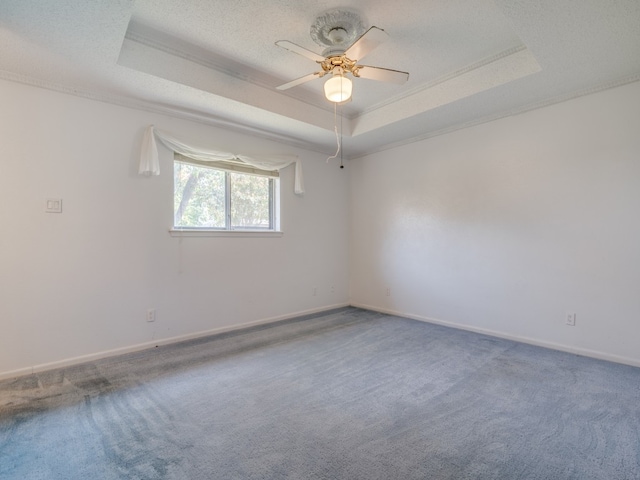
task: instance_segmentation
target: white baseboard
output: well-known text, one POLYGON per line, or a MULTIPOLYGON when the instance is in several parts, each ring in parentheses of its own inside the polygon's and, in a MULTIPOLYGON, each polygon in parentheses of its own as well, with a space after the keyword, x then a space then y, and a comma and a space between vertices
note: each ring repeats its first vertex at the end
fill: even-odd
POLYGON ((574 347, 533 338, 514 335, 498 331, 466 325, 376 306, 354 303, 342 303, 258 320, 241 324, 216 328, 204 331, 156 340, 133 345, 65 359, 4 372, 0 372, 0 380, 8 379, 54 369, 152 348, 156 346, 165 345, 257 326, 317 313, 350 306, 425 322, 482 334, 584 356, 632 366, 640 368, 640 360, 588 349, 574 347))
POLYGON ((355 303, 351 302, 351 306, 364 309, 420 321, 491 336, 519 342, 574 354, 636 367, 640 367, 640 360, 599 351, 576 347, 566 345, 507 333, 438 319, 393 310, 375 306, 355 303))
POLYGON ((341 303, 287 314, 258 320, 230 326, 220 327, 204 331, 156 340, 80 356, 69 358, 4 372, 0 372, 0 380, 19 377, 53 369, 60 368, 119 355, 130 353, 160 346, 233 331, 280 321, 350 306, 349 303, 341 303))

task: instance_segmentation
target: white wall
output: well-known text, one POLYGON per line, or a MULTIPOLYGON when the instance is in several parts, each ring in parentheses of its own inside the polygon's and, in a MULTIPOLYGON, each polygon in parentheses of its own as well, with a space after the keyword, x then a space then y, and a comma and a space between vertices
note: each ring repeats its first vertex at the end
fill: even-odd
POLYGON ((351 300, 353 304, 514 338, 640 366, 640 83, 636 83, 390 150, 350 162, 351 248, 351 300), (564 324, 566 311, 578 314, 575 328, 564 324))
POLYGON ((637 83, 351 161, 343 171, 325 163, 323 155, 196 123, 8 82, 0 82, 0 137, 2 144, 0 171, 0 377, 162 340, 347 304, 351 269, 351 303, 548 345, 640 365, 640 91, 637 83), (168 233, 172 214, 171 153, 162 151, 162 176, 147 179, 136 174, 138 151, 144 128, 151 123, 196 143, 230 151, 298 153, 303 160, 307 192, 302 198, 292 194, 292 169, 282 172, 282 238, 171 238, 168 233), (44 214, 44 199, 63 197, 63 214, 44 214), (564 326, 565 312, 577 312, 577 326, 564 326), (148 323, 143 319, 147 308, 157 308, 157 322, 148 323))
POLYGON ((0 82, 0 136, 3 156, 0 160, 0 377, 75 359, 161 340, 327 308, 348 303, 347 173, 333 165, 327 165, 323 155, 196 123, 8 82, 0 82), (143 131, 151 123, 199 146, 249 153, 297 153, 302 158, 307 192, 303 197, 293 195, 293 168, 284 169, 281 183, 283 238, 172 238, 167 232, 172 223, 172 154, 162 148, 161 177, 146 178, 136 175, 138 153, 143 131), (63 198, 63 214, 44 213, 45 199, 49 197, 63 198), (145 322, 146 309, 157 308, 157 322, 145 322))

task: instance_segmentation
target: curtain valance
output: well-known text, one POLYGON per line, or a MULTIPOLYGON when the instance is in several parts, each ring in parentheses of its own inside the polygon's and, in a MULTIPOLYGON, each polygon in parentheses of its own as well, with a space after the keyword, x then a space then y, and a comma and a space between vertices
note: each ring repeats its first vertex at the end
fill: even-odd
POLYGON ((169 149, 187 157, 206 162, 229 161, 239 161, 260 169, 272 171, 280 170, 294 163, 295 172, 294 193, 303 195, 304 189, 301 160, 295 155, 254 155, 250 156, 216 151, 187 145, 166 132, 158 130, 152 125, 146 129, 143 139, 140 158, 139 173, 147 175, 159 175, 160 172, 156 138, 169 149))

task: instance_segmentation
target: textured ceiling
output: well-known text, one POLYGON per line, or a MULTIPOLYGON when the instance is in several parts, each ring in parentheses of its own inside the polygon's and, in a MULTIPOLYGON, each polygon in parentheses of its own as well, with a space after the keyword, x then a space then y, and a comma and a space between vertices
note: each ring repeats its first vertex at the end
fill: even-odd
POLYGON ((353 101, 338 108, 344 135, 344 156, 356 157, 396 145, 640 79, 640 2, 636 0, 434 0, 361 1, 259 0, 227 1, 197 0, 95 0, 1 0, 0 5, 0 77, 122 104, 151 108, 265 136, 327 153, 335 151, 334 106, 323 98, 321 79, 281 92, 274 87, 317 70, 314 62, 273 45, 278 40, 289 40, 319 54, 322 50, 308 34, 316 18, 328 10, 339 8, 360 14, 366 26, 376 25, 389 33, 389 39, 365 57, 364 64, 411 72, 409 81, 403 86, 355 78, 353 101))

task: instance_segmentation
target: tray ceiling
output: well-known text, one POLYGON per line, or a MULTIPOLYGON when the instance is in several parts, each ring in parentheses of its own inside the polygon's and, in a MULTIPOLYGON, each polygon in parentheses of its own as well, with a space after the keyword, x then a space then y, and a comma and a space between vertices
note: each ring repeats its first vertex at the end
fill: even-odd
POLYGON ((0 77, 122 104, 158 110, 256 134, 327 153, 335 151, 335 114, 342 116, 345 155, 355 157, 430 136, 640 79, 640 2, 633 0, 606 2, 599 0, 566 1, 463 0, 334 1, 275 1, 247 0, 240 2, 193 0, 114 0, 98 2, 75 0, 5 0, 0 7, 0 77), (310 37, 310 28, 318 16, 335 7, 359 14, 367 26, 376 25, 389 33, 389 39, 364 58, 364 64, 411 72, 407 84, 397 85, 355 78, 353 100, 334 112, 334 106, 323 98, 321 78, 283 92, 274 87, 317 70, 313 61, 274 46, 277 40, 289 40, 319 54, 323 50, 310 37))

